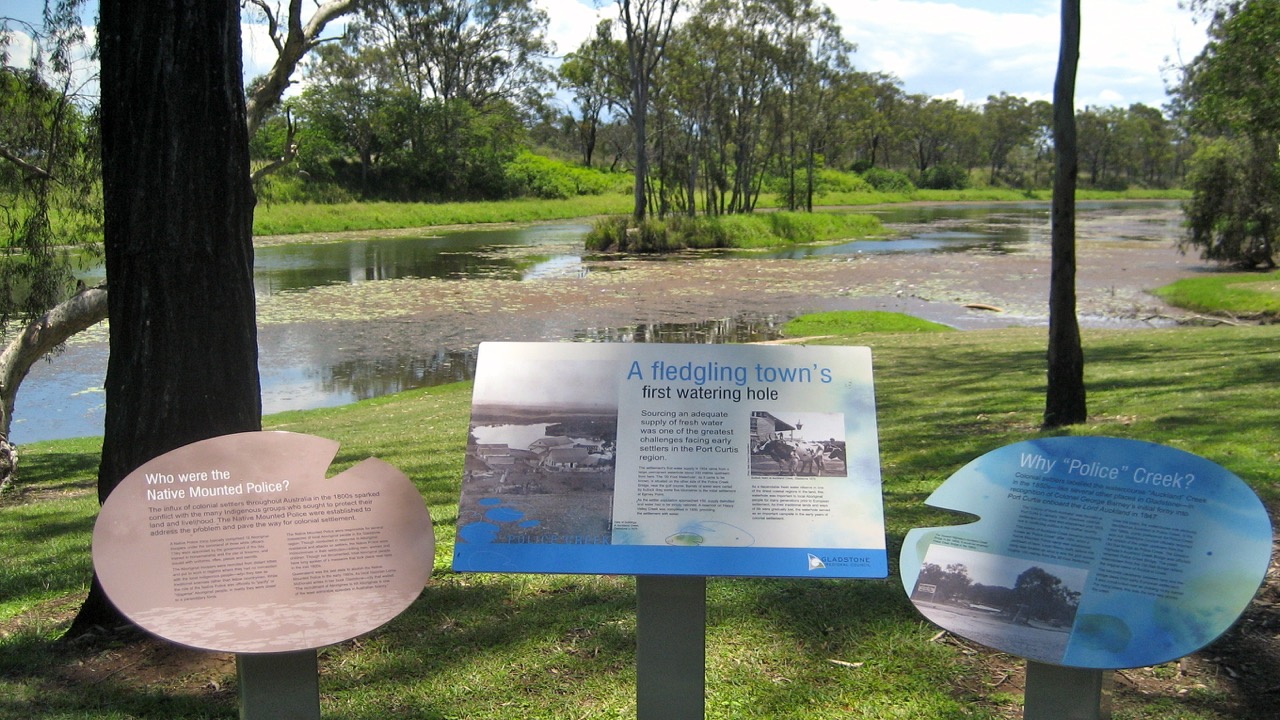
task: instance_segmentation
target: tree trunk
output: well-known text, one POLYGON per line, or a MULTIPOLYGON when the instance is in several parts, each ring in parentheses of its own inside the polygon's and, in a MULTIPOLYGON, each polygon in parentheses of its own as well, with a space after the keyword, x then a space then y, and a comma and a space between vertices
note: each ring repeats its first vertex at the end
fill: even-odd
POLYGON ((1085 386, 1083 376, 1084 360, 1076 312, 1075 201, 1078 167, 1074 104, 1074 92, 1080 34, 1080 0, 1062 0, 1062 35, 1059 64, 1054 93, 1054 138, 1056 155, 1051 234, 1052 253, 1049 308, 1048 381, 1043 425, 1050 428, 1082 422, 1087 418, 1085 386))
POLYGON ((647 197, 646 191, 649 169, 647 146, 647 127, 648 89, 645 83, 638 77, 633 81, 637 84, 633 91, 633 98, 632 120, 635 139, 635 172, 633 217, 637 225, 646 219, 647 197))
MULTIPOLYGON (((0 440, 9 438, 18 389, 35 362, 73 336, 107 317, 107 292, 104 285, 83 290, 30 323, 0 354, 0 440)), ((7 482, 7 478, 0 475, 0 487, 7 482)))
MULTIPOLYGON (((239 3, 235 0, 103 0, 100 7, 101 119, 103 149, 104 239, 111 320, 103 450, 97 483, 101 502, 131 470, 166 451, 207 438, 262 427, 252 269, 253 265, 251 229, 254 200, 250 184, 246 112, 242 81, 239 3)), ((71 637, 122 620, 96 583, 68 632, 71 637)))

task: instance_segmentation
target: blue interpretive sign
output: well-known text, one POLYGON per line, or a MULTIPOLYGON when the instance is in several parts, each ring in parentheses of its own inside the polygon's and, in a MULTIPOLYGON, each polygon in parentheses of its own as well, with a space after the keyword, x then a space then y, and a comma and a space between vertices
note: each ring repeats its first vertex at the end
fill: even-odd
POLYGON ((732 345, 537 343, 483 343, 479 352, 454 559, 455 570, 472 571, 728 576, 884 577, 887 567, 870 350, 866 348, 732 345))
POLYGON ((920 612, 943 628, 992 648, 1046 664, 1102 670, 1154 665, 1192 653, 1224 633, 1249 604, 1265 576, 1271 558, 1272 530, 1264 505, 1242 480, 1213 462, 1181 450, 1140 441, 1099 437, 1054 437, 1013 444, 985 454, 957 471, 928 498, 928 505, 980 516, 970 524, 910 530, 901 553, 901 575, 905 589, 920 612))

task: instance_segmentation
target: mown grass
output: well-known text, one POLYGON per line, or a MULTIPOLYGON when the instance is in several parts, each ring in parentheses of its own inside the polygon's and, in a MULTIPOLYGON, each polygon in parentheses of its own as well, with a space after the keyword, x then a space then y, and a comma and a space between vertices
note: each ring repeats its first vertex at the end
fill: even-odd
POLYGON ((1156 290, 1156 294, 1175 306, 1202 312, 1229 313, 1237 316, 1275 318, 1280 317, 1280 270, 1267 273, 1218 273, 1183 279, 1156 290))
MULTIPOLYGON (((342 444, 335 471, 373 455, 400 467, 417 484, 434 518, 438 546, 433 577, 420 599, 404 615, 366 637, 321 651, 321 685, 324 717, 357 720, 390 718, 630 718, 635 716, 635 584, 627 577, 459 574, 450 569, 471 388, 460 384, 411 392, 340 407, 270 416, 266 427, 329 436, 342 444)), ((707 718, 867 718, 991 720, 1016 715, 1018 700, 955 646, 930 641, 938 630, 917 616, 895 576, 884 580, 829 581, 712 579, 708 586, 707 718)), ((62 676, 89 652, 53 642, 86 587, 97 441, 90 439, 24 446, 22 483, 0 501, 0 629, 0 718, 169 719, 237 717, 235 694, 137 686, 114 676, 70 685, 62 676)), ((923 503, 930 492, 967 461, 1002 445, 1039 436, 1044 390, 1044 338, 1042 328, 968 332, 861 334, 819 341, 869 345, 874 357, 885 511, 892 560, 907 529, 954 521, 923 503)), ((1274 441, 1280 417, 1280 326, 1084 332, 1090 421, 1064 432, 1137 438, 1182 448, 1216 461, 1242 477, 1269 503, 1280 501, 1280 449, 1274 441)), ((1199 679, 1211 685, 1167 695, 1118 690, 1115 718, 1241 719, 1228 700, 1228 679, 1199 679)), ((187 678, 186 688, 209 682, 234 688, 234 677, 187 678)))
POLYGON ((954 328, 901 313, 877 311, 835 311, 807 314, 790 320, 783 327, 783 334, 788 337, 797 338, 820 336, 836 336, 848 338, 867 333, 877 333, 952 332, 954 328))

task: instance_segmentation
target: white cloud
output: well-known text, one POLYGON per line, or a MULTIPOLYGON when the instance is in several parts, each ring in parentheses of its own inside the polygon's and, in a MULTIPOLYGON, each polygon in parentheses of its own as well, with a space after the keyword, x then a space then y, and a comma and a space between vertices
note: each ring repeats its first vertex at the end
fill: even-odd
POLYGON ((554 43, 556 55, 561 56, 574 51, 593 34, 595 28, 602 18, 616 18, 617 10, 612 2, 604 3, 598 8, 585 4, 579 0, 535 0, 534 4, 547 13, 549 20, 547 35, 549 40, 554 43))
MULTIPOLYGON (((854 63, 861 69, 889 72, 902 79, 906 92, 953 97, 959 92, 970 102, 982 103, 987 96, 1003 91, 1036 99, 1051 97, 1057 61, 1060 28, 1057 2, 1003 3, 1010 10, 996 11, 962 6, 963 2, 929 2, 922 0, 832 0, 831 4, 845 30, 846 38, 859 44, 854 63)), ((1185 59, 1194 55, 1204 43, 1204 30, 1193 23, 1190 14, 1178 8, 1176 0, 1111 0, 1084 5, 1082 20, 1081 57, 1077 81, 1077 104, 1125 104, 1141 102, 1158 106, 1165 102, 1163 67, 1180 52, 1185 59)))

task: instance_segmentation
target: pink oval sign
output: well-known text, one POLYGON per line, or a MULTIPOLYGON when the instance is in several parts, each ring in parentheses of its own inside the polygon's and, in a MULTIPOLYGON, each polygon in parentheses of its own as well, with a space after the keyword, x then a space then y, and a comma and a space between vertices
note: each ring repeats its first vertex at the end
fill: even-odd
POLYGON ((251 432, 217 437, 178 448, 143 465, 126 477, 105 501, 94 529, 92 555, 101 585, 121 612, 145 630, 183 645, 222 652, 261 653, 315 649, 363 634, 394 618, 419 596, 432 570, 435 543, 430 517, 420 493, 403 472, 373 457, 329 479, 324 476, 337 451, 338 442, 315 436, 284 432, 251 432))

